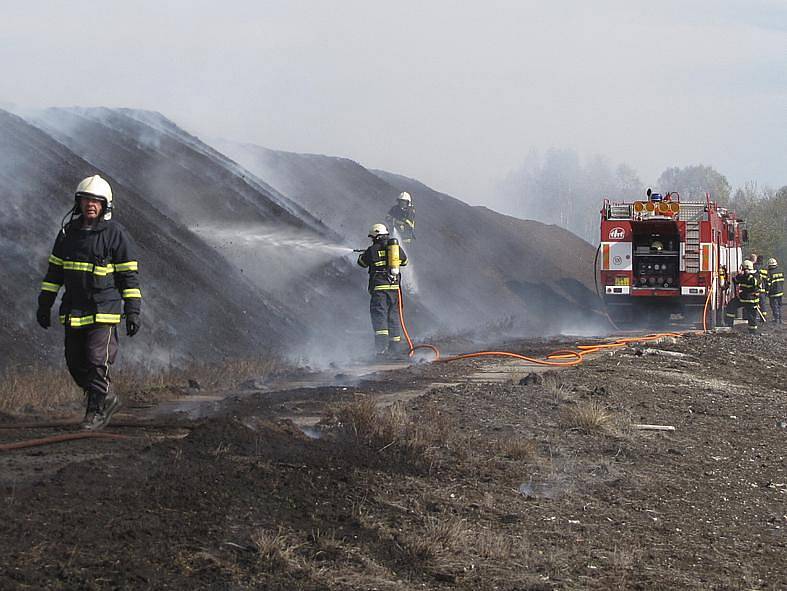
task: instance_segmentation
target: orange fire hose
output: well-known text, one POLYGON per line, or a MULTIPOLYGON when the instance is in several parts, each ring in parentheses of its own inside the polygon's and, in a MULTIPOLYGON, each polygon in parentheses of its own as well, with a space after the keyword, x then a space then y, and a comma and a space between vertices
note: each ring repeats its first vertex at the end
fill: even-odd
POLYGON ((642 336, 621 338, 613 342, 590 345, 579 345, 576 350, 560 350, 549 353, 544 359, 540 359, 506 351, 482 351, 445 357, 441 357, 439 350, 436 346, 429 344, 414 345, 406 327, 402 297, 401 286, 398 290, 398 305, 401 327, 409 348, 409 356, 412 357, 417 349, 431 349, 435 354, 434 361, 447 362, 465 359, 484 357, 510 357, 538 365, 557 367, 568 367, 578 365, 582 363, 586 355, 606 350, 621 348, 633 343, 649 342, 671 337, 676 338, 682 336, 682 333, 668 332, 651 334, 642 336))
POLYGON ((51 436, 43 438, 27 440, 4 444, 0 444, 0 452, 53 444, 63 442, 82 439, 95 438, 119 440, 126 440, 131 438, 128 436, 114 433, 96 432, 82 432, 78 433, 71 433, 51 436))

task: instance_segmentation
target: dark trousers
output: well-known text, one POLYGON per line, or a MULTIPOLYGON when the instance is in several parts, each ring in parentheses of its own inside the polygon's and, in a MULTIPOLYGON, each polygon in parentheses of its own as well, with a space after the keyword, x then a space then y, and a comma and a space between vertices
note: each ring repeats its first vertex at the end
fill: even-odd
POLYGON ((767 295, 765 292, 761 292, 759 296, 759 306, 761 313, 762 311, 763 316, 767 316, 767 310, 766 303, 767 295))
POLYGON ((107 394, 109 387, 109 368, 114 362, 118 353, 117 325, 96 324, 82 328, 65 328, 65 357, 70 374, 79 387, 98 399, 102 399, 107 394))
POLYGON ((773 318, 775 322, 781 324, 782 322, 781 306, 782 304, 782 296, 774 296, 769 298, 770 304, 771 309, 773 314, 773 318))
POLYGON ((727 325, 731 327, 733 326, 738 308, 743 308, 743 314, 748 323, 749 332, 756 332, 759 318, 759 306, 758 302, 742 302, 737 297, 730 301, 725 310, 725 317, 727 325))
POLYGON ((393 349, 400 347, 401 339, 401 324, 399 310, 399 294, 398 290, 371 291, 370 308, 371 323, 375 334, 375 347, 377 352, 384 352, 389 346, 393 349))

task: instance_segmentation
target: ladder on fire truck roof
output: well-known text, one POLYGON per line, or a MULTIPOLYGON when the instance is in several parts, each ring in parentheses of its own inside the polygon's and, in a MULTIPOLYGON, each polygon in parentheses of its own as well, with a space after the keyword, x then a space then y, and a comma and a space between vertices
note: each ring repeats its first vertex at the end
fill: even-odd
POLYGON ((706 202, 680 202, 680 210, 678 217, 680 220, 688 222, 698 222, 707 219, 707 206, 706 202))
POLYGON ((699 272, 700 268, 700 225, 699 221, 686 221, 686 238, 684 248, 685 272, 699 272))

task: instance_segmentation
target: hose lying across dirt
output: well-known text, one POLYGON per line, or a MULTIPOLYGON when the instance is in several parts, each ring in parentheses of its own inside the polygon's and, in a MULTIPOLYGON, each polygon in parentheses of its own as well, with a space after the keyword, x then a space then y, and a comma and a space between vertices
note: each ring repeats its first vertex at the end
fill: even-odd
POLYGON ((126 440, 131 438, 130 436, 112 433, 98 432, 80 432, 49 436, 43 438, 27 440, 3 444, 0 444, 0 452, 27 448, 48 445, 61 442, 90 438, 94 438, 118 440, 126 440))
POLYGON ((683 333, 670 332, 650 334, 642 336, 622 338, 612 342, 592 345, 579 345, 576 350, 560 350, 549 353, 545 358, 540 359, 505 351, 482 351, 445 357, 441 357, 440 351, 436 346, 429 344, 422 344, 414 345, 406 327, 401 288, 399 288, 398 305, 402 330, 408 344, 410 358, 419 349, 431 349, 435 354, 435 361, 448 362, 465 359, 484 357, 509 357, 539 365, 555 367, 567 367, 579 365, 583 362, 584 356, 606 350, 621 348, 633 343, 649 342, 671 337, 675 338, 680 337, 683 333))

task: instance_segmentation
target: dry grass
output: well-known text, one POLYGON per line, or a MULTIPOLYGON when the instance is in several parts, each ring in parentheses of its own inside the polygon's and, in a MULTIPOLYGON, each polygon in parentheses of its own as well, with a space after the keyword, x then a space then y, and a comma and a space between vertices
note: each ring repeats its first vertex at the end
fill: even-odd
POLYGON ((472 535, 472 543, 474 551, 478 556, 491 560, 504 560, 509 559, 515 555, 515 548, 513 540, 510 536, 490 530, 483 530, 479 532, 472 535))
POLYGON ((340 437, 354 445, 361 445, 379 452, 394 449, 405 452, 414 461, 426 460, 430 449, 441 443, 440 439, 446 432, 440 428, 433 430, 422 426, 411 418, 403 402, 397 402, 387 408, 378 409, 372 397, 362 397, 355 401, 341 406, 335 410, 329 422, 333 423, 340 437))
POLYGON ((81 403, 83 394, 80 389, 76 387, 67 371, 45 367, 34 367, 22 370, 6 370, 0 377, 0 412, 15 413, 22 411, 26 412, 51 410, 72 403, 81 403))
POLYGON ((546 392, 551 395, 556 403, 573 399, 571 395, 571 387, 562 380, 561 376, 556 373, 549 372, 544 374, 543 379, 543 387, 546 392))
POLYGON ((616 423, 616 415, 603 405, 594 401, 589 402, 583 401, 569 408, 564 409, 561 418, 561 423, 568 428, 574 428, 589 431, 609 432, 615 429, 616 423))
POLYGON ((446 518, 432 517, 427 521, 426 526, 425 537, 430 539, 440 544, 447 549, 457 549, 465 547, 468 535, 467 520, 456 518, 446 518))
POLYGON ((294 543, 285 535, 281 529, 275 532, 263 529, 258 529, 252 533, 251 540, 257 550, 260 561, 267 571, 285 571, 299 566, 299 561, 296 552, 303 545, 294 543))
MULTIPOLYGON (((112 375, 114 388, 125 398, 142 398, 156 400, 171 397, 188 388, 190 380, 199 384, 201 388, 215 391, 236 388, 245 381, 253 378, 260 379, 282 368, 284 363, 273 357, 262 358, 229 360, 221 363, 192 363, 181 367, 157 368, 137 366, 116 371, 112 375)), ((73 381, 66 368, 53 368, 46 365, 20 369, 10 369, 0 374, 0 411, 12 414, 22 412, 51 412, 75 404, 81 406, 83 394, 73 381)))
POLYGON ((499 453, 504 456, 513 460, 530 460, 535 459, 538 455, 538 443, 536 440, 517 437, 509 437, 509 438, 498 440, 496 444, 499 453))

